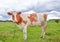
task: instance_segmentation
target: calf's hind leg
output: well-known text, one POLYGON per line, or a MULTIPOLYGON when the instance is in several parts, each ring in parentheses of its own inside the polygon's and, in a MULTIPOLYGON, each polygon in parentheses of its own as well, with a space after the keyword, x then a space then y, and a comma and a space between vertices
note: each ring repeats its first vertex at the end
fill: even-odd
POLYGON ((45 22, 41 22, 42 31, 41 36, 41 38, 44 38, 45 37, 46 27, 46 22, 44 21, 45 22))

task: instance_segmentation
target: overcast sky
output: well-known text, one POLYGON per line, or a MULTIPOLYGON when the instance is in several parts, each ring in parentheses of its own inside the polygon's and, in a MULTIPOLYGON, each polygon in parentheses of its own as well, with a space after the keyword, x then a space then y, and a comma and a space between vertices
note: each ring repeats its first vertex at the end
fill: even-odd
POLYGON ((8 19, 9 18, 6 13, 9 11, 17 11, 26 12, 32 10, 36 12, 46 12, 55 11, 59 11, 60 13, 60 0, 0 0, 0 20, 3 19, 8 19))

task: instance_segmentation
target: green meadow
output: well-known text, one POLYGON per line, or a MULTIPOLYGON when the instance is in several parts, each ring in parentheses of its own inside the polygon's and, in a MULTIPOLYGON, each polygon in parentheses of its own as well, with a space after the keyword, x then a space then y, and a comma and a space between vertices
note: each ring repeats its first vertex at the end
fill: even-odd
POLYGON ((59 23, 55 23, 55 21, 48 21, 47 23, 46 34, 44 39, 40 38, 41 32, 41 27, 39 26, 28 26, 27 33, 28 33, 27 36, 28 34, 28 39, 25 41, 23 39, 23 32, 17 27, 15 23, 11 22, 0 22, 0 42, 56 42, 60 42, 60 20, 59 23))

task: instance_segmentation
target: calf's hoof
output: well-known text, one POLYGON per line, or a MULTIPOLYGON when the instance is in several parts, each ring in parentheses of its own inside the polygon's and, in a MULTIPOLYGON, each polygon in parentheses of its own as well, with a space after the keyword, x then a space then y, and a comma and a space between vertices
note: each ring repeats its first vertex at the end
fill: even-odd
POLYGON ((45 37, 41 36, 42 39, 45 39, 43 38, 45 37))

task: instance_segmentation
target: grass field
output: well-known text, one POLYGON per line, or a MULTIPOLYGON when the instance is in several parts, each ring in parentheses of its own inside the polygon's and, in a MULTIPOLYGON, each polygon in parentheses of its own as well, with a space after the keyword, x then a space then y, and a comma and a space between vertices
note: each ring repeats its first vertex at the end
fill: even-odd
POLYGON ((40 37, 41 33, 41 27, 37 26, 28 26, 28 32, 27 30, 28 34, 28 39, 25 41, 23 41, 23 33, 14 23, 10 22, 0 22, 0 42, 60 42, 60 23, 56 24, 54 21, 50 21, 47 23, 46 36, 44 40, 43 41, 40 37))

